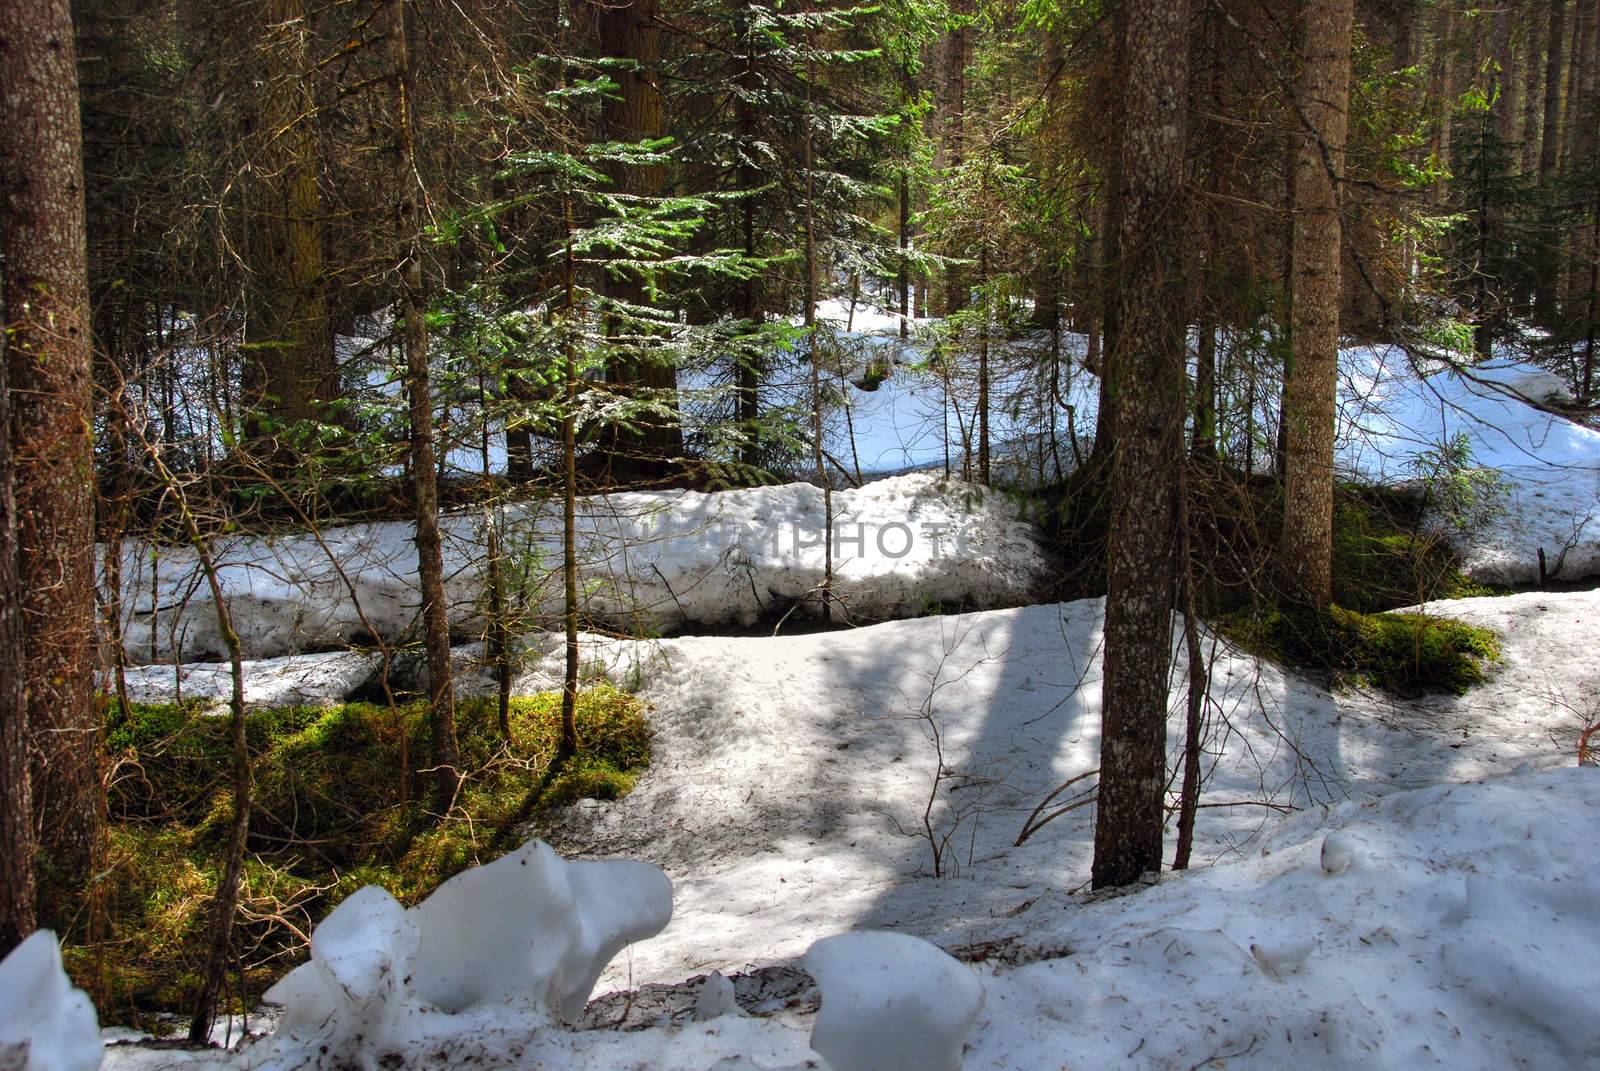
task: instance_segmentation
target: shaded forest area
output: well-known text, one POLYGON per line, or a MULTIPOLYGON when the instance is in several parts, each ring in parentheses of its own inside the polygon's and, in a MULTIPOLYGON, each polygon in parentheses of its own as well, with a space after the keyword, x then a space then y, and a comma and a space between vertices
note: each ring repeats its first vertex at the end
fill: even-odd
MULTIPOLYGON (((0 955, 46 919, 93 939, 105 815, 99 736, 118 694, 121 544, 140 539, 195 547, 229 633, 207 541, 220 534, 383 515, 414 520, 427 662, 431 790, 445 812, 460 789, 438 519, 442 506, 481 509, 534 493, 563 499, 566 664, 560 755, 574 754, 580 612, 572 512, 580 490, 859 481, 829 444, 845 361, 819 305, 878 306, 930 340, 925 367, 957 402, 946 471, 998 483, 992 414, 1018 410, 1015 338, 1043 337, 1021 370, 1055 465, 1042 473, 1060 542, 1092 562, 1076 593, 1107 593, 1105 727, 1093 881, 1118 886, 1161 867, 1169 615, 1221 607, 1223 587, 1324 616, 1336 597, 1334 425, 1340 339, 1398 345, 1421 367, 1516 354, 1566 379, 1575 418, 1593 413, 1600 382, 1600 5, 1593 0, 1458 2, 1318 0, 892 0, 877 7, 700 0, 31 0, 0 8, 0 299, 4 299, 0 526, 0 955), (1080 424, 1063 384, 1094 375, 1100 402, 1080 424), (1255 544, 1226 564, 1215 556, 1245 529, 1255 544)), ((194 1025, 203 1037, 222 986, 249 824, 251 784, 243 698, 232 701, 232 821, 194 1025)))

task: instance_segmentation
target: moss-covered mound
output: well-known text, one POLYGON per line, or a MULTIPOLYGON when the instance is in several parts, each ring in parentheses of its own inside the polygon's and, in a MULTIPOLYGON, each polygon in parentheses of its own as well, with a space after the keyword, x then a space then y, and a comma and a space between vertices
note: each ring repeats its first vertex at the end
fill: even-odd
POLYGON ((1500 656, 1499 642, 1492 631, 1444 617, 1415 613, 1363 613, 1334 606, 1322 612, 1296 609, 1227 616, 1221 623, 1224 632, 1249 650, 1295 667, 1328 673, 1336 683, 1378 687, 1408 699, 1430 693, 1462 694, 1483 680, 1486 666, 1500 656))
MULTIPOLYGON (((429 720, 423 703, 393 708, 368 704, 272 709, 248 715, 247 734, 254 770, 254 807, 237 937, 239 1003, 247 1004, 301 955, 312 927, 346 895, 365 884, 380 884, 405 903, 415 903, 452 874, 516 847, 521 826, 550 808, 582 798, 615 798, 628 792, 649 759, 649 731, 641 701, 606 685, 581 692, 577 710, 580 750, 554 770, 560 731, 559 692, 512 700, 510 739, 501 738, 494 702, 474 700, 459 704, 457 723, 464 779, 456 804, 444 817, 429 813, 429 720)), ((230 803, 228 721, 188 706, 152 705, 111 712, 106 738, 110 776, 107 850, 91 919, 47 919, 70 937, 65 957, 76 982, 91 991, 104 1021, 154 1025, 151 1013, 184 1008, 200 962, 206 913, 227 835, 230 803)))

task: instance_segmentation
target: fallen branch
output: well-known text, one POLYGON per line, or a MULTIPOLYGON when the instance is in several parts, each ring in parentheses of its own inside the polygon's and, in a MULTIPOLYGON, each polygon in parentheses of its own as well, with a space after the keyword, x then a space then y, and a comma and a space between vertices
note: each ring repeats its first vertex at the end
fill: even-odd
POLYGON ((1041 818, 1041 814, 1049 804, 1074 784, 1099 774, 1099 767, 1075 776, 1058 786, 1043 798, 1026 820, 1014 843, 1014 847, 1020 846, 1035 832, 1054 818, 1087 805, 1097 799, 1097 792, 1092 792, 1055 810, 1041 818))

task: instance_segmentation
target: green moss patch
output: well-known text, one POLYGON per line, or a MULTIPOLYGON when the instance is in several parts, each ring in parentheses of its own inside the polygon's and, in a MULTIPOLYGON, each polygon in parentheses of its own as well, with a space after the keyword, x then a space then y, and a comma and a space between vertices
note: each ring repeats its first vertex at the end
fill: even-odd
MULTIPOLYGON (((493 700, 469 700, 458 704, 457 725, 464 781, 449 815, 430 814, 429 721, 424 703, 391 708, 370 704, 272 709, 249 714, 246 734, 252 756, 255 804, 236 940, 239 959, 236 1002, 246 1005, 300 956, 312 927, 346 895, 367 884, 380 884, 405 904, 418 902, 451 875, 517 847, 522 825, 579 798, 615 799, 627 793, 650 759, 650 735, 641 701, 606 684, 580 693, 577 709, 580 751, 554 769, 559 742, 561 695, 553 692, 511 701, 511 738, 501 738, 493 700)), ((136 705, 111 714, 105 737, 111 774, 104 878, 96 885, 95 919, 46 919, 69 938, 64 955, 76 983, 91 991, 105 1021, 151 1026, 155 1012, 185 1009, 201 964, 203 933, 228 828, 230 809, 228 721, 190 706, 136 705)))
POLYGON ((1412 613, 1367 614, 1334 606, 1322 612, 1303 610, 1277 610, 1258 615, 1236 614, 1221 621, 1222 630, 1246 649, 1297 668, 1327 673, 1337 682, 1378 687, 1407 699, 1431 693, 1461 694, 1484 680, 1485 667, 1501 655, 1498 641, 1493 631, 1444 617, 1412 613))

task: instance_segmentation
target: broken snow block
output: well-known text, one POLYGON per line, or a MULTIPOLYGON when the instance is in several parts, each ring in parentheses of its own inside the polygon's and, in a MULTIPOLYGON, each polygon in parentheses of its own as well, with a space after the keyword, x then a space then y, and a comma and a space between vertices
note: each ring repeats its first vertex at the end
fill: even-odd
POLYGON ((892 932, 866 931, 825 938, 813 944, 805 955, 804 966, 816 979, 823 998, 811 1038, 811 1048, 824 1057, 835 1071, 958 1071, 966 1039, 984 1004, 983 984, 971 969, 925 940, 892 932))
POLYGON ((421 932, 415 971, 416 992, 432 1006, 451 1013, 489 1004, 540 1008, 573 1023, 581 1014, 593 987, 609 960, 627 944, 655 935, 670 921, 672 904, 671 880, 655 865, 635 861, 565 862, 544 842, 534 839, 504 857, 452 877, 411 913, 421 932))
POLYGON ((96 1013, 86 993, 74 987, 63 969, 59 946, 53 932, 40 929, 23 941, 0 964, 0 1067, 8 1071, 94 1071, 101 1066, 103 1050, 96 1013))

